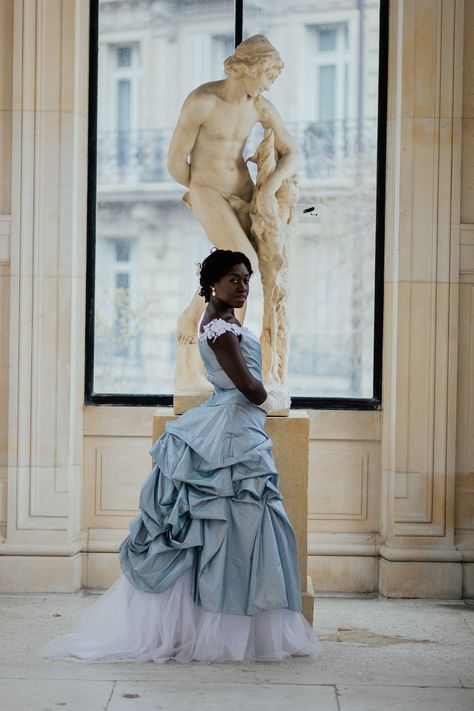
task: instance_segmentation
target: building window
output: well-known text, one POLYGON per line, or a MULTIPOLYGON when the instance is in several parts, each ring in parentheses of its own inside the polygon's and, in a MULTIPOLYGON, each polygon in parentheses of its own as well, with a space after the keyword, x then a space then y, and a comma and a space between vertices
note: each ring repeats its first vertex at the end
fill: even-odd
POLYGON ((142 121, 141 108, 141 95, 142 69, 140 59, 140 42, 118 44, 112 40, 101 42, 99 64, 102 69, 99 73, 97 131, 98 169, 98 183, 106 183, 114 179, 122 180, 131 178, 136 174, 140 159, 137 152, 142 121))
MULTIPOLYGON (((315 205, 316 220, 298 220, 290 249, 290 302, 291 341, 288 380, 295 407, 373 408, 380 406, 382 273, 383 241, 386 55, 388 0, 350 0, 342 5, 320 0, 305 5, 292 0, 275 6, 274 0, 210 3, 198 0, 170 6, 166 16, 151 5, 93 0, 91 17, 93 45, 98 50, 97 62, 91 61, 90 196, 88 337, 86 398, 87 402, 172 403, 176 321, 197 287, 194 263, 207 255, 211 246, 200 225, 181 201, 184 189, 173 181, 166 170, 166 156, 171 135, 186 95, 200 83, 223 77, 222 64, 240 38, 263 32, 280 52, 287 66, 268 94, 297 143, 300 157, 299 184, 301 205, 315 205)), ((258 284, 254 284, 245 324, 258 333, 262 314, 258 284)), ((244 152, 250 156, 262 131, 258 125, 244 152)))
POLYGON ((233 34, 227 34, 225 35, 221 34, 212 36, 213 54, 213 59, 212 64, 213 68, 220 67, 220 76, 215 78, 224 78, 225 74, 223 68, 223 64, 226 59, 231 56, 234 50, 234 38, 233 34))
POLYGON ((314 44, 314 52, 313 59, 315 67, 314 75, 316 87, 315 118, 324 121, 344 120, 348 118, 349 110, 349 84, 348 80, 351 57, 350 48, 348 42, 348 34, 347 23, 342 23, 331 28, 323 27, 309 28, 310 35, 316 35, 317 40, 314 44))
POLYGON ((113 237, 97 234, 97 256, 102 268, 96 275, 95 293, 96 299, 95 326, 96 355, 95 360, 96 382, 109 392, 119 392, 123 387, 123 382, 129 380, 131 372, 141 364, 141 317, 137 308, 138 277, 137 266, 138 262, 138 240, 134 238, 113 237))

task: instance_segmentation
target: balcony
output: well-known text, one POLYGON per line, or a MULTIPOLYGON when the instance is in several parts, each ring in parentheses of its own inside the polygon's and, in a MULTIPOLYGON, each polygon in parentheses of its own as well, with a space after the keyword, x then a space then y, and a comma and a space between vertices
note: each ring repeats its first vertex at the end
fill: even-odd
POLYGON ((97 131, 97 185, 129 183, 137 184, 146 183, 160 183, 172 181, 166 169, 166 157, 173 129, 140 129, 138 130, 111 130, 97 131))
MULTIPOLYGON (((288 123, 287 127, 297 143, 300 159, 298 172, 300 180, 347 180, 358 176, 365 165, 371 164, 371 173, 375 174, 374 166, 376 157, 377 129, 376 119, 367 119, 362 123, 352 120, 317 121, 288 123)), ((97 131, 97 176, 98 186, 120 184, 173 183, 166 167, 166 158, 173 129, 112 130, 97 131)), ((261 125, 257 125, 248 140, 244 154, 247 158, 252 155, 261 139, 263 132, 261 125)))

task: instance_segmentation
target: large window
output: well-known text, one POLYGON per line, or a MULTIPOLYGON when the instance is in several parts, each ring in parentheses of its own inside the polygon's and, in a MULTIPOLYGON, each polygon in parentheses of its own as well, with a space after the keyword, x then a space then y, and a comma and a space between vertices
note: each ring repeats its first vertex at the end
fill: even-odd
MULTIPOLYGON (((86 401, 140 404, 172 403, 176 321, 197 287, 195 264, 208 254, 212 245, 181 199, 185 190, 170 177, 165 166, 168 145, 184 99, 199 84, 224 77, 222 63, 241 39, 262 32, 276 46, 287 66, 268 94, 299 146, 299 204, 315 206, 316 218, 298 218, 290 248, 290 354, 288 379, 294 406, 372 408, 380 406, 382 287, 387 0, 314 0, 310 4, 287 0, 230 1, 224 0, 180 0, 160 6, 128 0, 93 0, 91 18, 91 72, 88 283, 86 378, 86 401)), ((262 315, 261 289, 255 282, 245 323, 258 334, 262 315)), ((262 132, 258 125, 249 139, 245 152, 250 156, 262 132)))

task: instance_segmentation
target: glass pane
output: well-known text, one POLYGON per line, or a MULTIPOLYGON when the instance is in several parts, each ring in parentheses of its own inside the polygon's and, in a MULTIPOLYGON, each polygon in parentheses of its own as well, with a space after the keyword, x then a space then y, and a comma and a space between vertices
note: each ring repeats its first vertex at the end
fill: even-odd
POLYGON ((117 240, 115 244, 116 254, 116 261, 121 262, 128 262, 130 259, 130 242, 127 240, 117 240))
POLYGON ((189 92, 202 83, 223 77, 222 62, 233 50, 233 1, 225 0, 217 3, 200 0, 166 4, 166 12, 157 11, 157 3, 99 1, 99 47, 98 94, 96 266, 94 392, 172 394, 177 318, 189 302, 198 284, 195 264, 208 254, 211 246, 203 230, 182 201, 185 189, 169 176, 166 166, 168 145, 182 104, 189 92))
POLYGON ((129 274, 125 273, 117 273, 116 276, 116 287, 120 289, 128 289, 129 287, 129 274))
POLYGON ((336 107, 335 103, 336 95, 336 66, 320 66, 318 80, 318 118, 321 120, 331 120, 335 118, 336 114, 336 107))
POLYGON ((289 315, 291 334, 288 383, 294 396, 371 398, 373 394, 373 364, 375 219, 379 28, 379 2, 361 3, 356 0, 336 4, 321 0, 304 4, 291 0, 244 0, 244 38, 257 33, 265 34, 281 54, 286 67, 267 95, 278 110, 297 143, 300 158, 299 173, 300 204, 314 205, 320 221, 298 221, 290 245, 290 284, 289 315))
POLYGON ((117 85, 118 96, 117 97, 117 149, 118 163, 122 168, 128 164, 130 156, 129 150, 130 146, 130 102, 131 84, 129 80, 120 80, 117 85))
POLYGON ((130 96, 131 82, 128 80, 120 80, 118 83, 118 115, 117 117, 118 129, 128 131, 130 128, 130 96))
POLYGON ((326 51, 332 51, 336 49, 336 29, 325 29, 323 28, 318 31, 319 45, 319 51, 323 52, 326 51))
POLYGON ((127 47, 117 47, 117 63, 119 67, 127 67, 131 65, 131 47, 125 46, 127 47))

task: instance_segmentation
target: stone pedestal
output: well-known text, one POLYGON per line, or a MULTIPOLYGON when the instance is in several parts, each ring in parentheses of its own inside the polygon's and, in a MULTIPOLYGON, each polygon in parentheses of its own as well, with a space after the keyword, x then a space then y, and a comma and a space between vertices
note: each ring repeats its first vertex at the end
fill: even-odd
MULTIPOLYGON (((192 408, 204 403, 209 397, 212 394, 213 390, 209 392, 198 394, 199 393, 178 394, 173 396, 173 413, 176 415, 180 415, 192 408)), ((289 417, 290 410, 288 409, 272 412, 272 417, 289 417)))
POLYGON ((174 395, 173 400, 173 411, 174 415, 180 415, 188 410, 201 404, 205 402, 209 397, 210 393, 194 394, 191 393, 187 394, 174 395))
MULTIPOLYGON (((307 620, 312 624, 314 596, 311 586, 308 586, 307 569, 307 526, 309 428, 309 419, 306 411, 291 411, 287 418, 268 416, 266 422, 266 430, 273 442, 273 450, 276 466, 280 476, 280 489, 284 498, 284 505, 295 531, 298 545, 302 595, 302 611, 307 620)), ((177 417, 170 408, 158 408, 153 418, 153 442, 162 435, 167 422, 177 417)))

